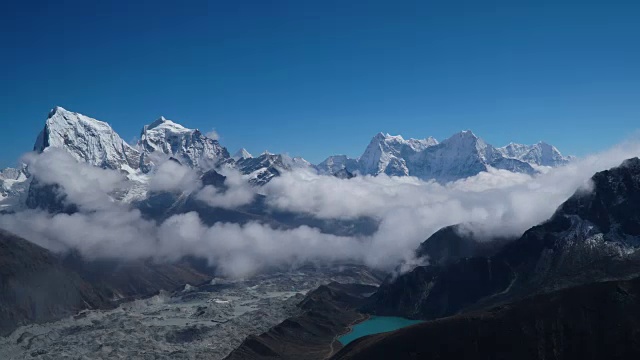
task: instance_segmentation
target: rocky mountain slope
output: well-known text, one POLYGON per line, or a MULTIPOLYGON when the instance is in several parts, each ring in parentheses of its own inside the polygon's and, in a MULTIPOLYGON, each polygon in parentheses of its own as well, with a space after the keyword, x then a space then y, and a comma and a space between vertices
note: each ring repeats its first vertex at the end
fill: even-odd
MULTIPOLYGON (((304 300, 306 294, 325 284, 334 282, 349 283, 370 282, 373 275, 361 266, 344 264, 340 267, 330 268, 304 267, 293 270, 266 272, 243 280, 218 278, 202 284, 187 283, 171 292, 162 291, 151 297, 129 302, 121 302, 117 308, 105 310, 87 310, 54 322, 22 326, 7 337, 0 337, 0 359, 59 359, 84 357, 90 359, 142 359, 150 357, 154 359, 222 359, 242 343, 246 337, 267 332, 287 318, 297 316, 304 312, 298 304, 304 300)), ((329 342, 324 345, 324 354, 328 356, 329 342)))
POLYGON ((489 257, 474 257, 443 265, 420 267, 399 277, 395 282, 386 284, 372 297, 368 309, 378 314, 395 315, 425 319, 432 319, 455 314, 461 311, 512 301, 526 296, 591 282, 634 276, 640 272, 640 211, 636 205, 640 199, 640 159, 634 158, 626 161, 618 167, 598 173, 592 177, 593 190, 578 190, 570 199, 566 201, 548 221, 525 232, 522 237, 505 245, 500 251, 489 257))
POLYGON ((170 291, 189 283, 194 285, 209 281, 211 277, 208 273, 211 269, 193 259, 186 259, 180 262, 171 264, 148 261, 128 261, 110 260, 88 261, 74 253, 62 254, 55 254, 28 241, 0 230, 0 319, 0 335, 6 335, 20 325, 50 321, 72 315, 83 309, 100 309, 111 308, 121 301, 147 297, 156 294, 161 290, 170 291))
POLYGON ((111 305, 110 300, 75 272, 66 267, 58 257, 49 251, 25 240, 4 231, 0 230, 0 335, 5 336, 21 324, 50 321, 62 317, 71 315, 82 309, 89 308, 103 308, 111 305))
POLYGON ((307 295, 303 301, 298 304, 301 314, 291 317, 259 336, 250 336, 235 350, 225 360, 248 360, 274 358, 295 360, 299 359, 318 360, 326 359, 343 347, 336 338, 336 334, 346 332, 353 323, 361 321, 364 315, 356 311, 367 295, 376 289, 375 286, 352 284, 331 283, 320 287, 307 295))
POLYGON ((506 244, 517 239, 510 237, 501 237, 483 238, 476 234, 463 224, 459 224, 446 227, 439 230, 422 243, 420 245, 416 251, 416 258, 425 258, 432 265, 443 265, 453 263, 463 258, 476 257, 487 257, 493 255, 497 252, 506 244))
POLYGON ((640 356, 640 277, 629 281, 615 281, 590 284, 540 295, 510 304, 483 311, 454 316, 419 324, 392 332, 368 336, 352 342, 332 358, 336 360, 409 359, 519 359, 527 360, 552 359, 634 359, 640 356))

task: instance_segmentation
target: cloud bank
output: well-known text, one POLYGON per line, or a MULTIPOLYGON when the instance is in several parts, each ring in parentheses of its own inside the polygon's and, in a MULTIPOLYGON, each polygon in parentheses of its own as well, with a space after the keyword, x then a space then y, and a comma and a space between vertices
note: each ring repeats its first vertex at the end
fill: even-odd
POLYGON ((346 180, 328 176, 320 176, 304 170, 285 172, 262 188, 251 188, 241 175, 230 171, 226 173, 228 189, 224 191, 208 186, 203 187, 194 171, 171 161, 161 164, 149 180, 149 189, 156 191, 178 192, 192 196, 210 206, 231 209, 250 203, 258 190, 265 195, 269 206, 274 209, 308 214, 321 219, 355 219, 365 216, 378 219, 380 228, 372 236, 346 237, 327 234, 306 226, 284 230, 253 222, 244 225, 224 223, 206 227, 195 212, 175 215, 160 223, 144 218, 138 210, 113 199, 119 192, 126 191, 127 181, 119 172, 99 169, 79 163, 62 151, 47 151, 40 155, 29 155, 25 158, 30 172, 42 182, 59 184, 68 201, 79 204, 80 212, 73 214, 51 214, 38 210, 27 210, 12 214, 0 215, 0 226, 52 250, 60 252, 73 247, 89 258, 107 257, 128 259, 153 258, 162 261, 174 261, 188 255, 205 257, 225 275, 242 277, 271 266, 294 266, 308 262, 353 261, 388 270, 402 263, 414 263, 413 252, 419 243, 442 227, 459 223, 468 223, 471 230, 489 239, 493 236, 517 235, 550 217, 558 206, 580 188, 588 189, 590 177, 596 172, 619 165, 623 160, 640 154, 640 144, 625 143, 604 152, 580 159, 566 166, 547 170, 543 173, 532 176, 494 169, 476 176, 444 185, 433 182, 424 182, 412 177, 364 176, 346 180))

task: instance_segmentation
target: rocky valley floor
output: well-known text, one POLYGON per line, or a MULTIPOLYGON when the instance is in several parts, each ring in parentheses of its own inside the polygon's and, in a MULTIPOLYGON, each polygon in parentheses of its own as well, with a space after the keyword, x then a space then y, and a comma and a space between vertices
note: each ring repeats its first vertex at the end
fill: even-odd
POLYGON ((0 358, 9 359, 222 359, 242 343, 247 336, 260 334, 300 311, 297 306, 308 291, 331 282, 376 284, 379 280, 367 271, 356 266, 344 266, 334 270, 322 270, 307 268, 290 272, 282 272, 256 276, 250 279, 235 281, 215 279, 209 284, 196 286, 186 285, 183 290, 172 293, 163 292, 147 299, 124 303, 114 310, 104 311, 84 311, 74 316, 50 323, 24 326, 19 328, 8 337, 0 338, 0 358))

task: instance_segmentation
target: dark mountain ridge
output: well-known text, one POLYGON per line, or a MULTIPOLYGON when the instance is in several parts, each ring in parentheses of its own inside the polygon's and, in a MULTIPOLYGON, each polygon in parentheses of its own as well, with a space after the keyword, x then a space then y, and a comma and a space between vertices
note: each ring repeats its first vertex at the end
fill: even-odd
POLYGON ((300 314, 288 319, 261 335, 249 337, 224 360, 247 360, 273 358, 292 360, 302 359, 311 360, 323 360, 328 358, 342 347, 336 335, 347 331, 351 325, 366 318, 356 310, 362 303, 367 295, 376 290, 375 286, 356 284, 342 284, 334 282, 320 287, 309 293, 299 305, 300 314))
POLYGON ((517 237, 502 237, 484 238, 475 233, 464 224, 459 224, 445 227, 439 230, 422 243, 421 243, 416 251, 416 257, 421 258, 426 257, 431 265, 442 265, 452 263, 462 258, 475 257, 487 257, 495 254, 506 244, 517 239, 517 237))
POLYGON ((571 360, 602 359, 636 359, 640 354, 640 277, 627 281, 615 281, 589 284, 539 295, 507 305, 493 308, 485 311, 468 313, 426 322, 392 332, 373 335, 358 339, 348 345, 332 358, 336 360, 415 359, 518 359, 522 360, 555 359, 571 360))
POLYGON ((198 265, 197 259, 186 259, 177 263, 157 263, 150 260, 129 261, 113 260, 86 260, 75 252, 57 254, 0 229, 0 336, 7 335, 17 327, 26 324, 52 321, 74 314, 83 309, 105 309, 114 307, 120 302, 155 295, 161 290, 172 291, 187 284, 197 285, 210 280, 213 270, 198 265))
POLYGON ((60 258, 49 251, 23 239, 1 230, 0 232, 0 335, 7 335, 19 325, 34 322, 45 322, 71 315, 82 309, 89 308, 106 308, 114 305, 106 296, 98 291, 78 274, 64 266, 60 258))
POLYGON ((431 319, 452 315, 470 308, 479 308, 512 301, 536 294, 591 282, 625 278, 640 274, 640 260, 637 250, 640 246, 637 229, 640 224, 640 209, 637 205, 640 198, 640 159, 634 158, 626 161, 616 168, 598 173, 592 177, 592 190, 580 189, 562 205, 549 220, 528 230, 519 239, 509 243, 492 256, 465 258, 448 264, 419 267, 399 277, 395 282, 384 284, 372 298, 365 309, 377 314, 401 316, 424 319, 431 319))

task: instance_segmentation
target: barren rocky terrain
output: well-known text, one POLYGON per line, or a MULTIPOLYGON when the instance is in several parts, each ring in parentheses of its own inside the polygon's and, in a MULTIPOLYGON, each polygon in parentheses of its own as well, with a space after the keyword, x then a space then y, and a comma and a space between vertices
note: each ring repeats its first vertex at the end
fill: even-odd
POLYGON ((213 279, 212 283, 196 287, 187 284, 183 290, 172 293, 162 292, 150 298, 122 304, 116 309, 104 311, 85 310, 74 316, 52 323, 28 325, 19 328, 6 338, 0 338, 0 358, 5 359, 199 359, 223 359, 249 335, 262 333, 300 311, 297 306, 307 292, 331 281, 350 283, 354 282, 376 284, 379 279, 357 266, 344 266, 334 270, 320 270, 311 268, 260 275, 244 280, 213 279))

